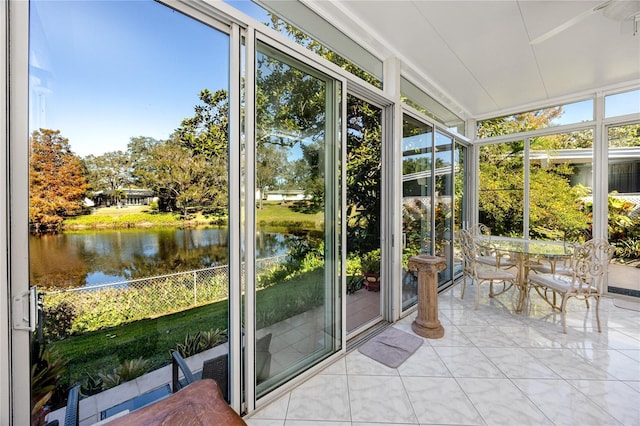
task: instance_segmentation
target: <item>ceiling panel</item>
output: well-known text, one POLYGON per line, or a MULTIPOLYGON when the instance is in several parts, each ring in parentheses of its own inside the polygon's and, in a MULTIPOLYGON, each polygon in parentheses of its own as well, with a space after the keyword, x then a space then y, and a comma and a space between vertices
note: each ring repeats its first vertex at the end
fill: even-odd
MULTIPOLYGON (((607 88, 640 85, 640 34, 632 35, 630 24, 625 33, 621 32, 621 22, 606 17, 603 11, 593 11, 603 1, 552 1, 516 0, 498 1, 344 0, 324 1, 302 0, 328 19, 340 22, 340 29, 369 48, 383 60, 389 57, 398 57, 421 81, 413 81, 419 86, 433 89, 447 97, 444 104, 471 117, 483 117, 528 106, 555 102, 560 97, 591 93, 607 88), (532 40, 545 35, 549 37, 532 45, 532 40)), ((637 6, 640 14, 640 2, 625 2, 616 0, 614 6, 637 6)))

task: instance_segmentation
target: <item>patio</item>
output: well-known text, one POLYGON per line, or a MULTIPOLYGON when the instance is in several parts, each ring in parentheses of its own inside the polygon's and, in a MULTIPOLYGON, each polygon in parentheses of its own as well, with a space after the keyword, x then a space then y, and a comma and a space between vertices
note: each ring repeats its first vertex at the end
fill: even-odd
MULTIPOLYGON (((532 294, 529 309, 522 314, 514 314, 511 291, 493 299, 482 297, 479 309, 474 311, 476 285, 468 286, 464 301, 460 299, 460 284, 439 295, 440 320, 445 328, 445 338, 425 341, 422 347, 397 369, 391 369, 368 358, 354 350, 309 380, 261 409, 245 420, 252 426, 292 425, 359 426, 377 424, 452 424, 483 425, 528 424, 634 425, 640 422, 640 311, 620 307, 625 305, 608 297, 601 300, 602 333, 596 332, 594 312, 578 301, 570 302, 568 317, 568 334, 563 334, 559 314, 553 312, 537 295, 532 294)), ((410 333, 414 314, 392 325, 410 333)), ((637 308, 632 301, 627 306, 637 308)))

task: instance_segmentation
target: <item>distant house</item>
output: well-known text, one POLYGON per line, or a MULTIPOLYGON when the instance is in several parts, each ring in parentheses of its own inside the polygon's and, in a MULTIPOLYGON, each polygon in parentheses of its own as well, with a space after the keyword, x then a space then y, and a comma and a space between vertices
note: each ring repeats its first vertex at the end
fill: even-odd
POLYGON ((110 194, 100 191, 96 192, 91 200, 95 207, 108 207, 113 206, 119 203, 122 206, 147 205, 154 201, 154 192, 148 189, 128 188, 121 188, 125 195, 118 200, 110 194))
POLYGON ((281 190, 265 191, 263 200, 268 201, 279 201, 283 202, 288 201, 299 201, 308 200, 312 198, 311 196, 305 194, 305 190, 281 190))

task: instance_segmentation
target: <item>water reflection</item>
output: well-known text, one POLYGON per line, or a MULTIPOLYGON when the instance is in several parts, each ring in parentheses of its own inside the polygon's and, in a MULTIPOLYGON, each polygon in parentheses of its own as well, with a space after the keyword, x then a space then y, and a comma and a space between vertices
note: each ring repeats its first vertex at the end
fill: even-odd
MULTIPOLYGON (((30 284, 43 288, 70 288, 146 277, 223 265, 228 262, 228 231, 226 228, 117 230, 66 233, 54 235, 30 236, 30 284)), ((259 231, 260 237, 256 249, 260 258, 286 254, 289 249, 289 240, 294 237, 286 233, 259 231)))

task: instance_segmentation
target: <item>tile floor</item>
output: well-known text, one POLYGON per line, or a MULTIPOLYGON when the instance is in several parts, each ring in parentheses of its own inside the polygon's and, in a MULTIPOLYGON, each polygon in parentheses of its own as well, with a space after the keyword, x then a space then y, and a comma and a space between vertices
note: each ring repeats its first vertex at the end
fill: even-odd
MULTIPOLYGON (((596 331, 594 308, 586 309, 584 302, 573 300, 569 305, 568 334, 563 334, 558 313, 554 313, 536 294, 532 294, 527 311, 522 314, 513 313, 513 290, 490 300, 486 295, 488 288, 483 286, 479 310, 474 310, 476 286, 468 286, 464 301, 460 299, 460 285, 439 295, 439 318, 445 329, 445 337, 436 340, 424 339, 424 345, 397 369, 389 368, 366 357, 354 350, 318 374, 246 419, 249 426, 303 426, 434 425, 640 425, 640 312, 615 306, 611 298, 603 299, 600 306, 603 333, 596 331)), ((392 325, 409 333, 415 314, 392 325)))

